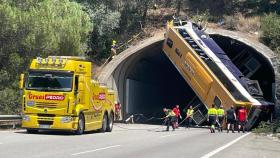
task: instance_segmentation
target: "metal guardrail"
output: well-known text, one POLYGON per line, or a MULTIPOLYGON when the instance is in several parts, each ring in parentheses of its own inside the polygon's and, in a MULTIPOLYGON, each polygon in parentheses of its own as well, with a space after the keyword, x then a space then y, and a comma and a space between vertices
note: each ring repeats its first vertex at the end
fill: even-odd
POLYGON ((19 125, 21 121, 22 117, 23 116, 17 115, 0 115, 0 129, 1 127, 2 126, 7 128, 8 127, 9 129, 9 125, 10 127, 11 125, 14 130, 18 124, 19 125))
POLYGON ((0 115, 0 121, 10 121, 14 120, 17 121, 22 119, 22 116, 18 115, 0 115))

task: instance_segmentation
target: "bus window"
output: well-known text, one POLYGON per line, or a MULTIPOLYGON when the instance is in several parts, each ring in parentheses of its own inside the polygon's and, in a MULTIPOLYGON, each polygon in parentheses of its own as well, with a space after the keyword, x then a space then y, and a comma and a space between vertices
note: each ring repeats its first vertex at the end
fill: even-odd
POLYGON ((216 107, 220 107, 221 105, 221 101, 216 95, 214 99, 214 104, 216 107))
POLYGON ((171 49, 173 45, 173 42, 169 37, 167 40, 167 44, 171 49))

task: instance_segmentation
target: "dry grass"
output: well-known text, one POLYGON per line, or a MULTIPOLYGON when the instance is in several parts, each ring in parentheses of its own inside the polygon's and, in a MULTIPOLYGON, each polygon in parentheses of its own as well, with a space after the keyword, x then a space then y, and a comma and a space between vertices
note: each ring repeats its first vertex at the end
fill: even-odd
POLYGON ((249 17, 247 18, 242 15, 243 14, 238 14, 237 17, 238 20, 237 25, 237 30, 241 31, 242 32, 255 33, 259 32, 261 23, 260 21, 260 17, 259 16, 249 17))
POLYGON ((261 18, 258 16, 249 17, 245 17, 240 13, 233 16, 224 16, 224 20, 225 24, 223 27, 226 29, 238 31, 250 34, 257 38, 260 36, 260 32, 261 18))
POLYGON ((163 18, 169 16, 167 17, 172 16, 175 14, 176 10, 173 8, 160 8, 158 9, 152 9, 148 10, 148 16, 151 17, 160 18, 157 20, 162 20, 163 18))

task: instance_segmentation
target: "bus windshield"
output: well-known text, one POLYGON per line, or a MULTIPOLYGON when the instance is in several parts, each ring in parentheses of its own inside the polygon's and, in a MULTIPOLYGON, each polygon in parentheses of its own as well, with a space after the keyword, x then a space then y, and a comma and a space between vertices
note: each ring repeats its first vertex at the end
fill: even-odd
POLYGON ((62 91, 67 92, 72 91, 72 85, 73 77, 73 73, 67 72, 61 72, 39 71, 41 72, 34 71, 30 71, 26 81, 25 87, 29 90, 48 91, 62 91))

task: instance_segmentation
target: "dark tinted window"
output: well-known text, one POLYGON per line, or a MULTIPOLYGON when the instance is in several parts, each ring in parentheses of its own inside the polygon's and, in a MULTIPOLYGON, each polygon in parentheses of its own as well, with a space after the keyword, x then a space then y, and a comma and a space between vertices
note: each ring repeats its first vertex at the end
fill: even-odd
POLYGON ((222 106, 221 105, 221 101, 216 95, 214 99, 214 104, 218 107, 222 106))
POLYGON ((72 89, 72 84, 73 74, 68 72, 48 72, 50 71, 42 72, 32 71, 30 72, 29 72, 26 83, 26 89, 42 91, 71 91, 72 89))
POLYGON ((75 76, 75 86, 74 90, 77 91, 78 89, 79 80, 79 76, 75 76))
POLYGON ((182 54, 178 48, 176 48, 175 51, 177 55, 181 58, 182 56, 182 54))
POLYGON ((172 40, 168 38, 167 40, 167 44, 171 49, 173 45, 173 41, 172 40))

